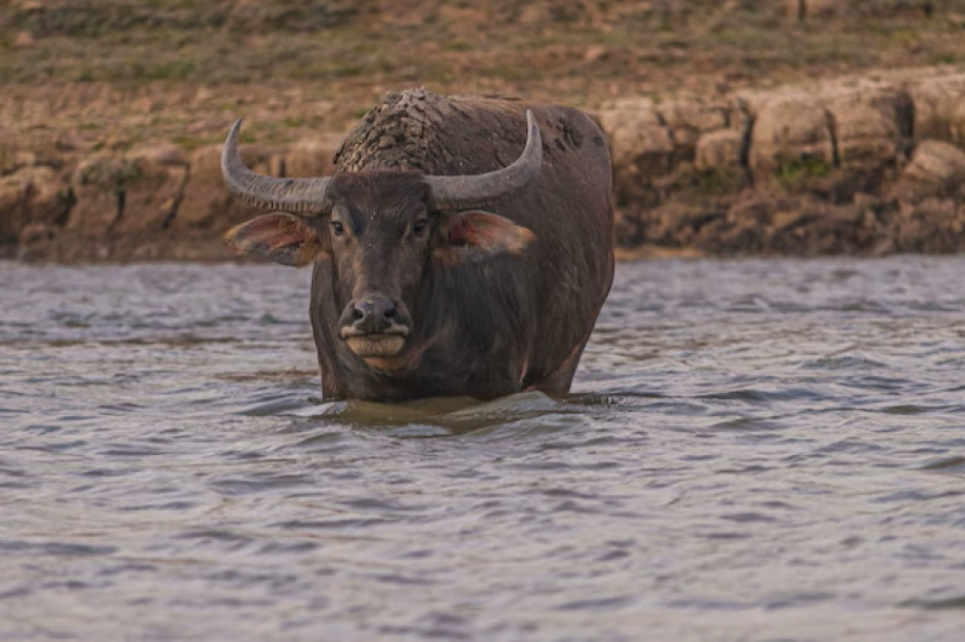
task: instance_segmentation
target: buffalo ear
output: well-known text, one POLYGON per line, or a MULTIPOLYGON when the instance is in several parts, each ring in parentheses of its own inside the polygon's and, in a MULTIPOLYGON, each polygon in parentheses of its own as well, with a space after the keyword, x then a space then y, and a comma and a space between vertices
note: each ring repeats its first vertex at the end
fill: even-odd
POLYGON ((290 214, 279 212, 260 216, 230 229, 224 235, 225 242, 238 254, 252 254, 266 258, 283 265, 299 267, 312 263, 318 258, 328 254, 327 239, 321 239, 316 229, 307 222, 290 214))
POLYGON ((507 218, 488 212, 472 210, 444 217, 439 229, 441 241, 434 252, 437 257, 448 263, 477 259, 507 251, 517 255, 537 238, 532 231, 525 227, 517 225, 507 218))

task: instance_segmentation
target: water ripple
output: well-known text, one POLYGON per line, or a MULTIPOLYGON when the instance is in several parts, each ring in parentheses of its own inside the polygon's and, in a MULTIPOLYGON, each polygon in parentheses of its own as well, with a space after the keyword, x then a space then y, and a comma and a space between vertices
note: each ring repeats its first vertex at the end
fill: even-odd
POLYGON ((956 640, 960 637, 965 550, 962 478, 965 468, 965 258, 900 257, 884 260, 669 261, 622 265, 569 397, 558 400, 534 391, 482 403, 469 399, 430 399, 400 405, 322 400, 306 314, 309 273, 264 266, 151 265, 35 268, 0 263, 0 297, 19 304, 0 309, 0 600, 5 605, 0 639, 404 639, 566 640, 613 639, 724 640, 789 639, 956 640))

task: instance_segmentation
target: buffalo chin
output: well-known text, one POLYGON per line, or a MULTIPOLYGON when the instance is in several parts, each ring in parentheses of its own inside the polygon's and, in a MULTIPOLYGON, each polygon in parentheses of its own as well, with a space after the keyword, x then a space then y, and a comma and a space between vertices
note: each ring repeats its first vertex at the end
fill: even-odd
POLYGON ((354 353, 366 361, 383 359, 397 355, 405 345, 405 337, 399 334, 386 334, 368 334, 345 337, 346 346, 354 353))

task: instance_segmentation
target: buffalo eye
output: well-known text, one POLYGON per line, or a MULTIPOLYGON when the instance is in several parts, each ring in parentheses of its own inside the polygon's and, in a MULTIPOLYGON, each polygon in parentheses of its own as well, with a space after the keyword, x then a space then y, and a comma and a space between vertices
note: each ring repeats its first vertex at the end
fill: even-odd
POLYGON ((342 223, 338 221, 332 221, 331 226, 334 236, 341 236, 344 232, 344 227, 342 223))
POLYGON ((412 227, 412 231, 414 235, 421 236, 426 230, 428 225, 428 221, 424 219, 419 220, 415 221, 412 227))

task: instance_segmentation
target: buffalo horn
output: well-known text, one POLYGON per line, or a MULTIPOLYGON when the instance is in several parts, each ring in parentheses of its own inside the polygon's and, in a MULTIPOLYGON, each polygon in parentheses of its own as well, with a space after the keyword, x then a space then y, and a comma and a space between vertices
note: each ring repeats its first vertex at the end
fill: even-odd
MULTIPOLYGON (((320 211, 330 179, 326 177, 314 178, 280 179, 258 174, 245 165, 238 151, 238 136, 242 120, 238 119, 231 128, 222 151, 221 165, 223 177, 229 191, 251 204, 264 209, 309 213, 320 211)), ((452 176, 426 176, 425 180, 431 189, 434 205, 440 209, 464 209, 481 206, 498 197, 512 192, 526 185, 539 173, 542 163, 542 145, 539 127, 531 111, 527 110, 527 141, 521 156, 509 166, 483 174, 452 176)))
POLYGON ((237 119, 231 129, 222 150, 221 165, 223 177, 229 191, 251 204, 264 209, 309 213, 319 211, 329 181, 328 177, 315 178, 279 179, 258 174, 249 169, 243 162, 238 149, 238 136, 243 119, 237 119))
POLYGON ((509 166, 483 174, 452 176, 427 176, 425 180, 431 189, 434 203, 437 208, 454 210, 479 207, 498 197, 512 192, 526 185, 539 173, 542 163, 542 146, 540 130, 531 111, 527 109, 527 141, 522 154, 509 166))

